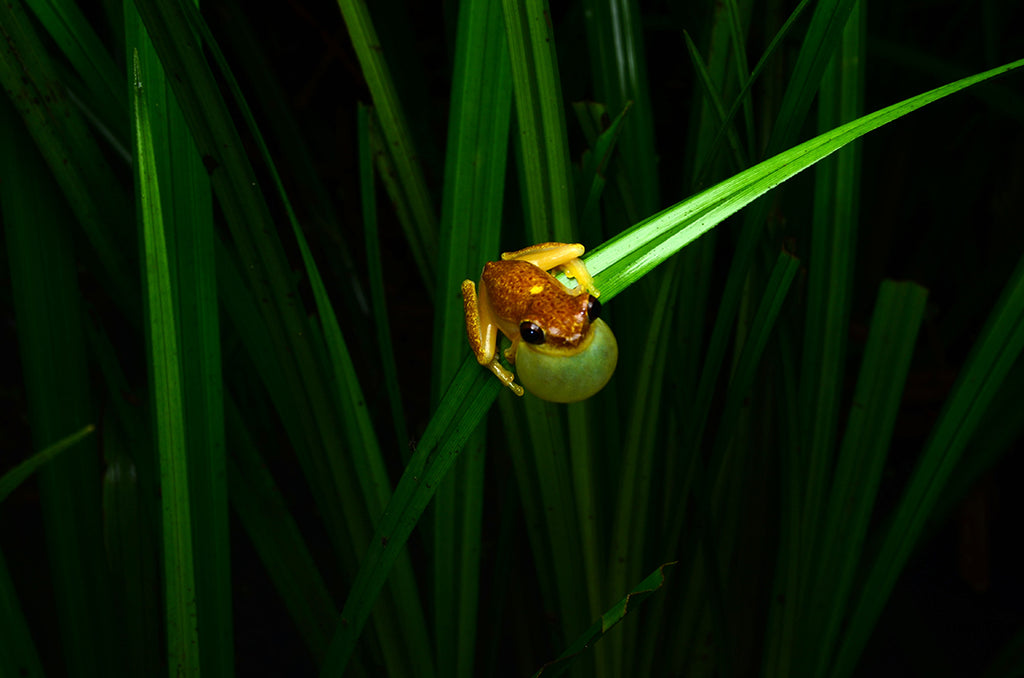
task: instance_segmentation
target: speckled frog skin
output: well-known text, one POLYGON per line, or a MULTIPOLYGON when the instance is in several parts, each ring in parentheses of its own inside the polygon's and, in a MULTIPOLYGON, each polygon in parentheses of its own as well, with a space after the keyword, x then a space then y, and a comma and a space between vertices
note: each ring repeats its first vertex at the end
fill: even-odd
POLYGON ((585 252, 581 244, 543 243, 514 252, 503 253, 500 260, 485 264, 478 288, 471 280, 464 281, 462 287, 467 333, 470 345, 479 363, 490 370, 516 395, 523 395, 523 388, 515 382, 515 376, 499 363, 497 356, 497 331, 501 331, 513 343, 504 355, 517 369, 520 379, 530 392, 544 399, 556 402, 573 402, 590 397, 605 385, 614 371, 617 360, 617 345, 611 330, 598 316, 600 311, 599 294, 585 265, 579 257, 585 252), (578 282, 577 288, 567 288, 549 272, 560 270, 578 282))

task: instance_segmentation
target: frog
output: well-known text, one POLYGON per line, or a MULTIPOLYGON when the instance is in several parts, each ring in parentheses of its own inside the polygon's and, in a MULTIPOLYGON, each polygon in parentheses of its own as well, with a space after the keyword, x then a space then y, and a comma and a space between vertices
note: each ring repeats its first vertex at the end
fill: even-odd
POLYGON ((600 391, 611 378, 617 364, 618 346, 614 335, 601 316, 600 293, 581 257, 586 249, 578 243, 545 242, 502 254, 500 260, 485 263, 478 286, 466 279, 461 286, 468 341, 478 363, 489 370, 517 396, 523 396, 524 388, 545 401, 568 403, 585 400, 600 391), (522 384, 516 383, 514 374, 498 361, 497 343, 499 329, 512 343, 503 355, 514 366, 522 384), (559 281, 552 273, 562 272, 577 283, 573 288, 559 281))

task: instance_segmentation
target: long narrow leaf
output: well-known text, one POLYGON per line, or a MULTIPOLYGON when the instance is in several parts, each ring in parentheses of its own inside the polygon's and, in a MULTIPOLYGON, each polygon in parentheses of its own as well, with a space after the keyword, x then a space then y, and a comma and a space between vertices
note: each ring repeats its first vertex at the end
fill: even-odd
POLYGON ((437 258, 437 216, 412 144, 411 134, 384 56, 381 52, 375 30, 366 3, 362 0, 337 0, 379 116, 388 151, 397 170, 397 186, 410 208, 410 221, 403 223, 412 252, 423 279, 429 284, 434 278, 434 269, 437 258))
POLYGON ((233 628, 224 429, 219 314, 216 278, 212 197, 208 176, 149 39, 142 33, 137 13, 129 6, 125 19, 127 39, 132 46, 138 45, 142 82, 146 83, 146 101, 150 110, 149 122, 153 144, 153 164, 160 178, 160 206, 167 217, 166 242, 176 303, 176 320, 182 372, 183 414, 185 421, 186 448, 191 452, 189 494, 195 555, 198 626, 202 631, 202 670, 229 678, 233 673, 233 628))
POLYGON ((351 657, 361 632, 392 567, 403 551, 404 545, 441 481, 457 459, 459 450, 474 430, 502 386, 490 374, 481 369, 474 358, 468 356, 425 432, 388 505, 378 524, 375 535, 359 569, 321 669, 321 677, 340 675, 351 657))
POLYGON ((156 447, 160 458, 167 634, 169 671, 172 676, 198 676, 200 668, 199 643, 190 502, 188 483, 188 469, 178 331, 164 223, 148 107, 138 55, 135 51, 133 63, 133 104, 135 139, 135 154, 138 161, 138 186, 145 257, 143 269, 147 293, 149 348, 155 418, 156 447))
POLYGON ((1001 75, 1024 65, 1024 60, 1018 60, 932 90, 867 115, 814 138, 748 169, 721 183, 648 219, 591 251, 586 258, 588 268, 597 278, 603 301, 613 297, 680 249, 759 197, 854 140, 917 109, 985 80, 1001 75))
POLYGON ((24 12, 20 1, 0 4, 0 81, 23 119, 30 134, 102 264, 101 278, 111 291, 111 297, 126 310, 138 305, 136 273, 130 269, 127 256, 119 245, 118 237, 126 237, 125 233, 118 234, 117 229, 130 225, 130 199, 117 181, 113 171, 81 115, 71 102, 57 75, 56 66, 46 52, 31 20, 24 12))
POLYGON ((89 424, 78 431, 40 451, 0 476, 0 503, 4 500, 16 487, 40 467, 72 447, 83 438, 95 431, 95 425, 89 424))
POLYGON ((948 400, 889 526, 880 551, 871 566, 832 666, 831 676, 845 677, 853 672, 864 644, 924 526, 928 515, 942 493, 951 472, 970 442, 979 421, 1007 374, 1024 349, 1024 259, 1021 259, 990 316, 948 400))
POLYGON ((557 676, 565 673, 584 650, 602 638, 613 627, 625 618, 628 613, 634 610, 637 605, 659 590, 664 584, 666 568, 676 563, 666 563, 650 574, 603 615, 571 644, 559 658, 543 667, 533 676, 557 676))
POLYGON ((649 88, 644 34, 639 3, 632 0, 587 0, 584 4, 584 15, 590 59, 590 71, 593 78, 596 98, 612 111, 624 110, 631 106, 633 110, 622 126, 624 139, 618 153, 623 181, 629 188, 631 209, 625 210, 632 223, 659 208, 659 180, 652 105, 649 88))
POLYGON ((554 43, 546 0, 503 0, 503 4, 512 72, 522 163, 521 178, 523 182, 529 240, 536 242, 552 241, 571 242, 574 221, 565 119, 554 43))
POLYGON ((818 573, 819 586, 812 588, 806 607, 805 632, 808 642, 799 644, 819 657, 817 664, 802 659, 800 663, 813 668, 806 675, 823 675, 848 604, 847 596, 852 586, 885 461, 920 325, 924 317, 927 291, 915 284, 884 281, 871 322, 870 332, 845 434, 838 458, 826 513, 816 540, 815 556, 817 560, 811 571, 818 573))
POLYGON ((228 481, 231 487, 231 504, 283 600, 313 657, 319 660, 325 651, 337 616, 335 605, 296 522, 290 514, 271 473, 263 464, 248 433, 243 426, 243 420, 237 406, 231 403, 227 409, 232 439, 233 454, 228 466, 228 481))
POLYGON ((365 107, 359 107, 359 156, 361 199, 369 278, 370 300, 373 315, 376 319, 377 342, 396 438, 399 444, 408 440, 408 429, 403 410, 394 348, 384 293, 385 288, 382 256, 378 228, 374 174, 370 138, 371 110, 365 107))
MULTIPOLYGON (((437 401, 465 356, 465 341, 454 340, 465 336, 464 306, 457 292, 465 278, 476 278, 485 261, 496 256, 502 222, 511 112, 512 86, 501 4, 487 0, 460 3, 445 171, 445 188, 441 218, 441 245, 435 309, 432 393, 437 401)), ((477 639, 480 557, 484 498, 485 430, 482 426, 464 449, 465 460, 439 490, 434 511, 433 537, 435 633, 439 676, 474 676, 477 639)))
MULTIPOLYGON (((42 450, 96 420, 89 391, 89 371, 84 348, 83 305, 74 246, 74 217, 47 167, 7 100, 0 105, 0 213, 4 232, 21 372, 24 381, 25 407, 34 446, 42 450)), ((48 582, 54 593, 61 654, 69 671, 84 676, 101 676, 112 670, 107 638, 113 624, 107 603, 109 581, 102 536, 102 519, 98 481, 101 474, 96 436, 84 438, 76 454, 61 455, 38 469, 38 485, 50 576, 48 582)), ((0 50, 15 48, 8 42, 0 50)), ((16 638, 25 634, 12 629, 16 638)), ((0 13, 13 9, 6 4, 0 13)))

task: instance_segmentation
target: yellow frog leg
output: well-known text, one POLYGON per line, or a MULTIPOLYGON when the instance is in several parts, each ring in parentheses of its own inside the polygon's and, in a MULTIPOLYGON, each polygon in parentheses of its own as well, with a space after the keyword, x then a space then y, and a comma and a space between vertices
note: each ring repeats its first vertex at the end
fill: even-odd
POLYGON ((476 288, 472 280, 465 280, 461 288, 464 304, 464 310, 467 334, 470 345, 480 365, 486 367, 504 384, 518 396, 523 396, 523 388, 514 382, 514 375, 499 363, 496 352, 498 326, 493 320, 489 305, 484 297, 486 293, 485 288, 481 286, 480 295, 482 299, 478 299, 476 288))
POLYGON ((557 267, 565 272, 568 277, 573 278, 577 281, 578 285, 574 290, 569 290, 572 294, 577 295, 581 293, 584 289, 595 297, 601 296, 584 262, 580 258, 575 258, 561 264, 557 267))
POLYGON ((502 260, 521 260, 530 262, 546 271, 557 269, 564 271, 568 277, 576 279, 578 283, 578 287, 574 289, 566 288, 571 294, 580 294, 584 289, 597 298, 600 295, 585 264, 579 257, 584 253, 585 249, 582 244, 569 244, 552 242, 534 245, 517 251, 502 254, 502 260))
POLYGON ((511 346, 503 352, 509 363, 515 365, 517 353, 520 342, 520 337, 516 336, 512 340, 511 346))
POLYGON ((520 260, 527 261, 546 271, 553 269, 572 259, 580 257, 586 250, 582 244, 570 244, 554 242, 536 244, 514 252, 506 252, 501 255, 502 260, 520 260))

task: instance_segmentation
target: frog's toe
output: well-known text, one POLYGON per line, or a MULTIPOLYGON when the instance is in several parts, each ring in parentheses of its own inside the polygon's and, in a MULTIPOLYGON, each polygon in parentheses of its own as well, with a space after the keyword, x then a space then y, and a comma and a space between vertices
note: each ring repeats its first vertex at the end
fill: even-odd
POLYGON ((495 359, 487 366, 499 380, 518 396, 524 396, 524 391, 522 387, 514 381, 515 377, 513 373, 506 369, 495 359))

